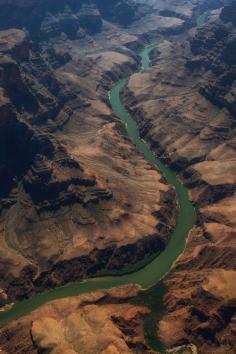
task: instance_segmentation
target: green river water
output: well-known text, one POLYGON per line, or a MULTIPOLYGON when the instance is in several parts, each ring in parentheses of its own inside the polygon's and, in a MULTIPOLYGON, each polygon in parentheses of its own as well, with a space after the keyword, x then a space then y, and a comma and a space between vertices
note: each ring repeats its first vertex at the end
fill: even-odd
MULTIPOLYGON (((160 350, 161 346, 156 337, 155 330, 156 318, 161 317, 163 309, 163 296, 165 291, 163 282, 161 281, 170 270, 173 263, 184 250, 188 234, 195 222, 196 218, 196 212, 188 197, 188 191, 177 178, 176 174, 155 156, 144 141, 140 138, 137 125, 125 108, 121 101, 120 93, 127 83, 127 79, 123 79, 114 85, 110 93, 110 100, 113 110, 120 118, 124 124, 127 134, 135 145, 138 151, 142 153, 152 166, 161 171, 167 182, 175 188, 179 206, 176 226, 168 244, 164 251, 149 263, 138 270, 121 275, 98 277, 78 283, 54 289, 45 293, 37 295, 17 303, 9 310, 4 312, 0 312, 0 327, 29 313, 45 303, 52 300, 81 294, 104 288, 109 288, 126 284, 135 283, 141 285, 145 290, 134 301, 134 303, 150 306, 152 313, 147 319, 145 323, 145 329, 148 342, 155 348, 160 350)), ((142 70, 148 69, 150 62, 149 54, 154 49, 155 45, 151 45, 143 49, 140 55, 142 62, 142 70)))

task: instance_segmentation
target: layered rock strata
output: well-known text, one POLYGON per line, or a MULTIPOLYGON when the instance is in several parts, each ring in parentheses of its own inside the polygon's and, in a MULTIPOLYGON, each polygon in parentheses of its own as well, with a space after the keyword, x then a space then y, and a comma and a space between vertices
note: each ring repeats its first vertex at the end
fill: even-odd
MULTIPOLYGON (((5 187, 1 189, 0 244, 1 301, 21 299, 34 293, 91 276, 100 270, 116 270, 164 248, 175 222, 176 205, 173 191, 165 184, 162 178, 135 150, 130 141, 120 135, 121 124, 108 107, 107 92, 115 81, 132 73, 138 66, 136 51, 148 41, 163 39, 163 34, 181 33, 195 22, 200 10, 210 10, 205 1, 149 2, 151 13, 132 2, 102 1, 83 2, 75 9, 75 1, 46 2, 1 0, 0 63, 0 118, 1 134, 0 177, 5 187), (8 30, 10 26, 27 29, 28 35, 20 30, 8 30)), ((191 235, 185 252, 176 264, 176 271, 167 279, 168 291, 166 301, 167 314, 159 324, 158 335, 170 347, 184 343, 195 342, 202 353, 234 353, 235 264, 235 207, 234 81, 234 61, 230 54, 234 48, 234 6, 227 6, 222 10, 219 21, 210 25, 207 31, 191 31, 191 40, 184 34, 179 42, 173 37, 162 43, 153 55, 154 67, 145 73, 134 75, 130 80, 128 93, 125 98, 139 124, 142 135, 150 144, 172 167, 183 173, 182 179, 191 190, 191 197, 199 207, 199 221, 191 235)), ((56 301, 2 330, 0 336, 0 349, 6 353, 25 352, 78 352, 83 346, 83 352, 114 353, 150 353, 141 333, 142 319, 149 311, 125 304, 108 305, 108 292, 101 292, 96 295, 88 296, 82 297, 88 303, 81 305, 81 297, 56 301), (112 341, 108 340, 104 328, 112 334, 112 341), (57 329, 53 338, 48 336, 52 329, 57 329), (69 341, 63 333, 73 334, 69 341), (99 307, 96 302, 105 302, 99 307), (94 325, 94 310, 97 320, 94 325), (103 335, 101 342, 98 333, 103 335)), ((219 11, 207 15, 213 23, 218 16, 219 11)), ((127 303, 129 296, 122 299, 127 303)))
POLYGON ((175 271, 167 279, 168 292, 165 299, 167 314, 158 325, 158 334, 165 344, 171 346, 188 342, 195 342, 201 353, 233 353, 235 346, 235 283, 236 273, 235 244, 236 227, 235 220, 235 174, 236 170, 235 131, 235 66, 233 52, 233 44, 236 37, 234 21, 227 14, 234 11, 235 5, 230 9, 224 8, 217 19, 196 32, 192 31, 179 42, 170 40, 162 42, 153 54, 153 67, 146 72, 133 75, 130 80, 124 98, 133 115, 137 120, 143 137, 159 155, 181 174, 184 183, 189 187, 191 197, 198 209, 198 222, 191 234, 185 251, 175 265, 175 271))
POLYGON ((131 354, 153 353, 145 344, 142 328, 144 318, 148 315, 149 311, 145 308, 139 307, 125 303, 135 296, 140 289, 136 286, 126 286, 128 287, 119 288, 108 291, 102 291, 86 295, 58 300, 44 306, 30 315, 2 329, 0 333, 0 348, 2 353, 7 354, 39 353, 44 352, 62 354, 68 353, 73 354, 79 353, 84 354, 96 353, 99 354, 131 354))
MULTIPOLYGON (((108 104, 108 91, 116 80, 130 74, 138 65, 137 55, 130 48, 140 46, 142 42, 134 34, 137 22, 127 30, 105 21, 102 33, 95 35, 85 31, 85 36, 74 39, 58 35, 51 41, 46 42, 44 35, 37 31, 42 41, 32 42, 32 33, 26 34, 23 30, 11 29, 0 32, 1 56, 1 143, 0 175, 3 182, 0 193, 1 201, 0 231, 1 255, 0 270, 1 278, 0 285, 7 295, 9 302, 33 295, 36 292, 73 282, 95 274, 101 270, 118 270, 127 265, 132 265, 146 257, 163 250, 175 224, 176 206, 174 192, 164 181, 161 175, 151 167, 120 132, 120 122, 113 115, 108 104)), ((171 20, 168 27, 182 24, 171 20)), ((143 28, 143 35, 150 30, 143 28)), ((103 14, 104 19, 110 14, 103 14)))

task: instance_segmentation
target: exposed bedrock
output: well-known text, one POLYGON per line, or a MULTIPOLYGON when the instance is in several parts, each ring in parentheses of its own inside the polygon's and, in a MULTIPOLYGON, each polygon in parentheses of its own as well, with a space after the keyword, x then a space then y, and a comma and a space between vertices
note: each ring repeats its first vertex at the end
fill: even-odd
POLYGON ((129 304, 129 300, 136 296, 140 289, 138 286, 126 286, 115 289, 101 291, 94 293, 55 301, 48 304, 23 319, 11 324, 3 329, 0 334, 0 346, 3 353, 13 354, 34 353, 46 352, 62 354, 66 353, 77 354, 88 354, 92 353, 105 354, 133 354, 131 353, 142 354, 153 353, 148 347, 145 342, 143 332, 143 321, 150 311, 144 307, 140 307, 129 304))
POLYGON ((198 222, 191 234, 185 251, 175 264, 175 271, 167 278, 168 291, 165 299, 167 313, 158 325, 157 333, 168 346, 179 345, 185 343, 196 343, 201 353, 234 353, 235 343, 234 337, 235 325, 235 293, 236 261, 235 254, 236 216, 235 201, 236 174, 235 107, 235 80, 234 45, 236 34, 233 21, 229 13, 234 11, 236 5, 231 5, 231 12, 227 7, 207 24, 196 32, 192 31, 179 42, 170 40, 162 42, 152 54, 153 67, 146 72, 132 75, 124 95, 124 100, 138 122, 142 136, 159 155, 180 173, 183 181, 190 190, 191 198, 198 208, 198 222))
POLYGON ((79 49, 76 41, 58 38, 53 45, 32 42, 26 33, 17 29, 11 29, 0 32, 1 55, 0 60, 1 106, 1 136, 0 175, 5 187, 1 189, 0 242, 0 285, 10 301, 27 297, 41 291, 95 275, 97 271, 119 270, 124 266, 135 263, 163 250, 174 227, 177 206, 174 192, 165 182, 159 172, 153 169, 135 149, 129 140, 120 134, 121 123, 113 115, 108 105, 107 93, 114 82, 136 69, 138 65, 137 55, 129 47, 131 43, 136 43, 140 40, 132 34, 124 34, 122 29, 114 30, 113 25, 107 24, 105 35, 111 36, 111 42, 98 39, 90 44, 82 38, 79 49), (98 46, 96 51, 93 45, 98 46))
POLYGON ((53 0, 43 0, 39 1, 35 0, 26 1, 22 0, 13 1, 9 0, 0 0, 1 9, 0 20, 0 29, 17 28, 26 28, 32 37, 36 39, 42 38, 47 39, 60 35, 64 32, 70 39, 74 39, 82 31, 90 35, 100 32, 102 28, 103 19, 118 23, 125 26, 129 25, 138 15, 138 8, 134 1, 121 1, 115 0, 105 1, 95 0, 91 1, 85 0, 80 1, 74 0, 58 0, 56 4, 53 0))
MULTIPOLYGON (((204 83, 200 88, 200 93, 208 99, 214 104, 220 107, 226 107, 231 113, 235 120, 236 116, 235 95, 235 87, 236 71, 235 67, 236 63, 236 27, 234 22, 231 18, 231 16, 227 16, 228 11, 226 6, 220 16, 221 22, 219 21, 206 27, 198 32, 191 42, 191 49, 195 57, 186 64, 191 70, 203 68, 206 70, 212 70, 213 74, 212 78, 204 85, 204 83)), ((232 13, 235 7, 232 6, 232 13)))
MULTIPOLYGON (((205 32, 192 30, 187 34, 179 33, 193 23, 203 1, 158 1, 145 1, 148 11, 130 1, 91 1, 89 5, 87 1, 22 1, 0 0, 1 11, 0 21, 4 29, 25 27, 30 33, 11 29, 0 32, 0 119, 1 133, 0 177, 4 179, 4 189, 1 193, 0 236, 0 302, 15 301, 45 290, 95 275, 97 271, 118 270, 163 250, 174 226, 177 208, 174 191, 166 184, 161 175, 148 164, 127 138, 120 134, 121 124, 109 108, 107 94, 114 82, 129 74, 138 67, 137 50, 150 40, 162 39, 162 34, 179 34, 161 43, 152 55, 154 67, 147 71, 133 75, 125 95, 125 99, 140 127, 141 134, 150 144, 153 150, 180 172, 184 183, 189 186, 192 200, 199 206, 197 227, 191 233, 186 250, 176 264, 176 270, 167 280, 169 290, 166 296, 166 315, 158 326, 158 334, 169 347, 194 341, 202 353, 233 353, 234 339, 235 216, 235 134, 234 99, 235 95, 234 62, 229 54, 234 48, 234 22, 228 14, 234 11, 223 9, 219 20, 219 10, 209 14, 210 23, 205 32)), ((47 305, 31 315, 0 330, 0 349, 6 353, 25 352, 79 352, 82 346, 83 352, 114 353, 151 353, 141 334, 142 322, 148 310, 121 303, 137 293, 123 295, 119 295, 123 300, 114 301, 114 294, 86 295, 82 306, 79 298, 63 300, 47 305)))

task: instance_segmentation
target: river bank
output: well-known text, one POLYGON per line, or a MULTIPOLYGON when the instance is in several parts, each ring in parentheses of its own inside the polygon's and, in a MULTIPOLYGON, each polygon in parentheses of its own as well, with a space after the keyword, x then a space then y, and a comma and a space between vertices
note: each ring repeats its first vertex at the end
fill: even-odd
MULTIPOLYGON (((98 278, 85 281, 80 284, 74 284, 70 286, 56 289, 44 294, 38 295, 30 299, 17 303, 8 311, 0 314, 0 321, 1 325, 5 325, 14 319, 17 319, 42 305, 47 302, 52 300, 69 296, 77 295, 103 288, 109 288, 125 284, 138 284, 145 288, 150 288, 166 275, 170 269, 172 264, 182 251, 185 245, 186 238, 195 221, 195 213, 194 209, 189 201, 187 190, 181 184, 176 177, 174 173, 158 160, 155 157, 144 142, 140 139, 136 125, 125 109, 120 100, 120 93, 127 80, 123 80, 114 86, 111 92, 111 103, 115 112, 127 126, 128 135, 136 146, 144 155, 152 165, 161 170, 168 182, 174 186, 178 195, 179 201, 179 213, 176 227, 165 250, 155 259, 149 264, 135 273, 114 277, 100 279, 98 278)), ((150 51, 149 46, 141 54, 143 61, 149 62, 148 58, 150 51)))

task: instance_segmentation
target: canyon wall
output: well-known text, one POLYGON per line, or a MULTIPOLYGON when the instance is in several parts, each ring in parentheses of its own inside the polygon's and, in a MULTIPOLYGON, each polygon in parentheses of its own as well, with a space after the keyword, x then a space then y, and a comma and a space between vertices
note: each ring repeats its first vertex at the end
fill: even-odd
MULTIPOLYGON (((115 11, 117 1, 104 7, 97 1, 97 7, 103 26, 97 36, 88 29, 74 39, 65 33, 63 25, 58 26, 59 31, 53 32, 51 27, 44 32, 41 26, 52 5, 55 16, 62 16, 62 3, 64 15, 65 2, 59 2, 55 7, 49 2, 19 2, 14 5, 22 10, 20 18, 40 24, 40 28, 32 29, 29 24, 25 24, 28 30, 16 29, 5 29, 0 32, 0 113, 1 136, 0 143, 1 212, 0 217, 0 287, 10 301, 18 300, 48 289, 83 279, 100 271, 116 271, 125 266, 133 266, 146 256, 150 256, 163 250, 175 225, 176 206, 175 193, 165 182, 160 173, 153 169, 120 132, 121 125, 110 109, 108 103, 108 90, 120 77, 128 75, 138 67, 137 53, 129 49, 129 45, 140 45, 139 38, 126 32, 122 26, 106 21, 107 17, 116 21, 110 10, 115 11), (33 8, 32 16, 22 16, 29 11, 29 7, 33 8), (43 14, 42 23, 35 15, 43 14), (110 41, 105 40, 105 36, 110 36, 110 41), (47 5, 47 11, 42 9, 47 5)), ((5 17, 6 21, 14 21, 15 27, 21 27, 12 9, 5 17)), ((72 13, 85 14, 81 3, 76 11, 73 7, 76 2, 69 2, 72 13)), ((13 2, 2 2, 0 8, 9 10, 13 2)), ((11 25, 0 20, 2 27, 11 25)), ((130 3, 131 8, 135 11, 136 5, 130 3)))
MULTIPOLYGON (((132 75, 123 98, 139 125, 141 134, 159 157, 180 173, 182 181, 189 187, 191 197, 198 209, 198 221, 189 238, 186 250, 176 263, 174 271, 166 280, 168 291, 165 298, 166 314, 158 326, 157 334, 168 347, 194 342, 202 353, 232 354, 234 350, 235 310, 235 106, 235 37, 234 4, 220 9, 227 1, 203 1, 69 1, 0 0, 0 181, 0 302, 16 301, 43 291, 92 276, 99 271, 117 271, 163 250, 174 227, 177 208, 175 193, 165 182, 162 176, 148 164, 122 132, 122 125, 111 111, 108 100, 108 93, 114 82, 133 73, 139 66, 138 50, 150 41, 159 42, 158 48, 152 54, 153 67, 146 72, 132 75), (201 13, 208 22, 199 29, 195 28, 201 13)), ((117 296, 102 292, 81 298, 61 300, 43 307, 33 314, 3 328, 0 333, 0 349, 7 353, 42 352, 79 353, 79 347, 103 353, 153 353, 145 341, 142 331, 143 318, 150 312, 145 308, 138 308, 127 303, 138 293, 138 287, 132 294, 126 288, 117 296), (48 333, 63 316, 63 325, 59 326, 51 343, 48 333), (105 347, 98 338, 105 325, 112 335, 111 341, 103 331, 105 347), (60 334, 64 331, 73 335, 70 342, 60 334), (83 329, 77 324, 84 316, 83 329), (97 323, 92 316, 95 310, 97 323), (70 344, 77 343, 74 350, 70 344), (75 339, 82 333, 80 340, 75 339)))
POLYGON ((236 228, 235 219, 235 189, 236 185, 235 142, 235 61, 234 48, 236 35, 234 18, 235 4, 210 13, 208 22, 197 30, 192 30, 177 41, 171 38, 162 42, 152 54, 153 67, 146 72, 132 76, 124 96, 127 106, 131 108, 132 114, 138 121, 143 138, 148 141, 153 150, 177 171, 190 191, 190 195, 198 211, 198 221, 189 238, 186 250, 176 263, 173 272, 166 280, 168 290, 165 300, 167 313, 159 324, 158 334, 163 341, 170 346, 181 344, 187 342, 197 342, 200 353, 233 353, 235 346, 234 334, 235 326, 235 278, 236 274, 235 243, 236 228))

